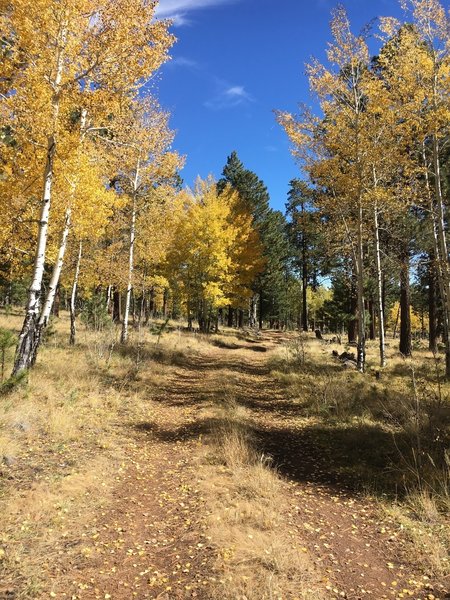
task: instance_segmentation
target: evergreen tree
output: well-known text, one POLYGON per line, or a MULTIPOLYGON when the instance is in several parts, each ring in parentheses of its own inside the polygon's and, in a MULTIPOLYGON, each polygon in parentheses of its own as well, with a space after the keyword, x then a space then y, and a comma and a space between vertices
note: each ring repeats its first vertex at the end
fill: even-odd
POLYGON ((256 306, 259 305, 259 326, 262 327, 263 321, 269 319, 272 324, 278 321, 284 321, 282 308, 283 304, 282 298, 286 289, 286 281, 287 263, 289 252, 286 231, 286 221, 282 213, 271 209, 269 203, 269 195, 266 187, 256 174, 245 168, 236 151, 232 151, 222 172, 223 177, 218 182, 218 189, 221 194, 228 184, 237 191, 244 208, 252 214, 254 225, 260 239, 265 266, 264 270, 255 280, 252 286, 254 296, 251 303, 250 318, 250 323, 255 326, 256 316, 256 306))
POLYGON ((304 181, 293 179, 290 184, 286 206, 286 213, 288 220, 287 230, 293 254, 293 268, 300 272, 302 284, 302 311, 301 324, 303 331, 308 331, 308 309, 307 294, 308 286, 317 287, 319 274, 323 266, 323 251, 321 237, 319 229, 320 225, 319 215, 314 205, 314 190, 304 181))

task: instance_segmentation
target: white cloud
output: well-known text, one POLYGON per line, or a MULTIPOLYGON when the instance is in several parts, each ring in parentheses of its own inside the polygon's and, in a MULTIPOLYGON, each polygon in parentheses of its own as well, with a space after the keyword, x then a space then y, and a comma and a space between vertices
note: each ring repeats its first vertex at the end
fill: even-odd
POLYGON ((174 25, 179 26, 189 24, 189 20, 186 16, 189 12, 201 9, 214 7, 217 6, 235 1, 236 0, 160 0, 155 12, 155 16, 159 18, 169 18, 174 21, 174 25))
POLYGON ((211 110, 220 110, 230 108, 249 103, 254 101, 253 97, 245 90, 244 86, 239 85, 231 86, 223 86, 219 93, 211 99, 205 102, 204 105, 211 110))
POLYGON ((177 27, 190 24, 190 20, 187 18, 185 14, 181 13, 175 13, 167 16, 173 21, 173 25, 177 27))
POLYGON ((199 63, 187 57, 181 56, 173 58, 173 59, 167 63, 167 66, 178 67, 184 67, 190 69, 199 69, 200 67, 199 63))
POLYGON ((235 98, 251 100, 251 96, 246 92, 243 86, 233 86, 224 91, 225 96, 227 96, 231 98, 235 98))

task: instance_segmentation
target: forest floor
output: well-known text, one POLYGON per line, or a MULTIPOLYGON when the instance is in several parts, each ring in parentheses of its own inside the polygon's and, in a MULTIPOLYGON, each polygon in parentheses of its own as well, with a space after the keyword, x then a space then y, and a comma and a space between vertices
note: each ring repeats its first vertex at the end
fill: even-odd
MULTIPOLYGON (((0 536, 0 596, 1 600, 33 598, 90 599, 182 599, 186 598, 244 600, 319 598, 375 599, 392 598, 442 599, 450 597, 445 531, 446 523, 441 516, 422 526, 402 505, 369 490, 365 480, 374 479, 361 447, 392 446, 385 429, 376 430, 367 418, 342 428, 306 412, 304 399, 296 397, 280 366, 293 335, 273 332, 233 332, 207 337, 175 331, 119 349, 110 341, 100 345, 87 336, 67 360, 68 349, 59 341, 49 342, 26 389, 7 396, 0 422, 3 426, 0 507, 4 520, 0 536), (21 442, 6 437, 7 427, 14 427, 21 442)), ((343 368, 330 362, 331 347, 327 345, 314 349, 328 364, 326 375, 312 373, 316 396, 334 396, 330 386, 343 368)), ((345 375, 360 386, 358 373, 345 375)))

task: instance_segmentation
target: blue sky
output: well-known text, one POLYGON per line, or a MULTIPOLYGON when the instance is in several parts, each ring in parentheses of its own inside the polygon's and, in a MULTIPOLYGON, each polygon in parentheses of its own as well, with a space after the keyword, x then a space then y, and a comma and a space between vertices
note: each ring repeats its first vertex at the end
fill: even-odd
MULTIPOLYGON (((336 3, 329 0, 160 0, 157 16, 173 18, 175 23, 173 30, 178 40, 172 51, 172 61, 163 67, 155 85, 162 105, 172 113, 171 125, 177 132, 174 148, 186 156, 186 164, 181 174, 187 185, 192 185, 197 175, 205 177, 210 173, 219 178, 227 157, 233 150, 237 151, 245 166, 255 172, 267 185, 273 207, 283 211, 290 180, 300 175, 289 151, 289 144, 284 133, 274 120, 273 109, 295 112, 298 102, 313 104, 303 66, 313 56, 325 61, 326 45, 330 38, 329 27, 330 13, 336 3)), ((355 33, 378 15, 401 16, 397 0, 346 0, 346 5, 355 33)))

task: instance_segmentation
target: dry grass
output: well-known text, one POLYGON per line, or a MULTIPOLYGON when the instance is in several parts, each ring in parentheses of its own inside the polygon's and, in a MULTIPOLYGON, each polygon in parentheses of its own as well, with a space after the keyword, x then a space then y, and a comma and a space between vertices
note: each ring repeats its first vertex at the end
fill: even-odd
MULTIPOLYGON (((116 424, 148 409, 141 401, 134 406, 135 395, 127 392, 130 361, 117 355, 108 356, 106 350, 111 342, 111 331, 98 334, 81 330, 79 345, 74 348, 67 347, 68 327, 64 317, 56 323, 55 332, 41 350, 36 367, 29 375, 28 381, 0 398, 0 469, 2 473, 0 492, 0 511, 2 515, 0 533, 0 595, 11 588, 18 599, 33 598, 39 595, 58 554, 70 552, 82 538, 84 529, 100 506, 107 506, 114 482, 114 475, 123 456, 121 439, 116 424), (115 379, 108 379, 108 370, 114 370, 115 379)), ((19 331, 21 316, 0 317, 0 325, 19 331)), ((13 355, 9 353, 7 368, 11 368, 13 355)))
MULTIPOLYGON (((107 505, 114 482, 114 474, 123 457, 124 424, 150 421, 155 405, 151 402, 180 366, 194 366, 219 349, 228 348, 233 361, 240 362, 243 336, 230 332, 214 337, 188 333, 176 323, 169 323, 162 334, 160 327, 132 332, 131 343, 125 348, 118 345, 118 332, 113 327, 97 334, 80 328, 79 345, 69 349, 67 317, 55 322, 55 332, 44 346, 27 382, 0 398, 0 469, 2 473, 0 492, 0 589, 14 589, 18 600, 38 597, 56 552, 80 552, 84 529, 98 509, 107 505)), ((449 476, 441 464, 426 458, 427 472, 422 475, 422 487, 417 486, 417 466, 406 451, 417 444, 418 424, 423 434, 434 431, 445 423, 450 387, 445 383, 437 396, 435 363, 425 350, 416 350, 414 362, 401 360, 392 342, 388 350, 389 365, 376 380, 376 345, 369 345, 369 372, 365 377, 344 369, 330 357, 333 346, 322 344, 311 338, 297 342, 287 335, 288 345, 272 352, 272 373, 297 411, 295 419, 305 421, 317 432, 318 443, 334 441, 337 459, 342 451, 343 459, 337 467, 353 471, 360 480, 367 483, 375 473, 382 478, 380 491, 384 493, 389 485, 404 486, 406 476, 408 493, 401 504, 386 503, 386 508, 411 539, 411 548, 437 575, 449 574, 450 533, 447 527, 449 476), (384 462, 387 440, 395 440, 400 451, 395 464, 384 462), (421 418, 417 421, 417 397, 421 408, 421 418), (411 384, 411 366, 415 373, 415 388, 411 384)), ((210 422, 218 424, 201 468, 209 514, 209 536, 217 552, 217 576, 215 598, 223 600, 261 600, 276 598, 319 598, 314 570, 296 535, 289 535, 285 485, 267 460, 256 452, 247 411, 235 404, 233 390, 241 384, 239 373, 229 371, 212 373, 204 404, 213 406, 210 422)), ((20 330, 21 316, 0 317, 0 326, 20 330)), ((13 353, 8 354, 9 370, 13 353)))
POLYGON ((400 529, 405 530, 411 541, 411 557, 425 565, 435 576, 448 576, 450 572, 450 463, 448 449, 450 442, 450 383, 444 382, 443 373, 445 365, 442 356, 437 359, 426 349, 425 342, 416 343, 413 358, 405 359, 397 352, 398 340, 389 340, 387 350, 388 366, 381 370, 378 366, 377 343, 368 343, 367 372, 364 376, 352 370, 346 370, 332 355, 332 350, 343 351, 344 346, 329 345, 310 337, 303 341, 296 340, 278 349, 271 360, 272 374, 285 389, 293 404, 298 406, 300 415, 305 416, 318 444, 334 450, 330 467, 342 476, 348 474, 370 493, 385 499, 382 504, 384 510, 394 517, 400 529))
MULTIPOLYGON (((187 332, 177 323, 169 323, 162 334, 160 326, 132 331, 130 344, 125 347, 118 345, 119 331, 111 326, 100 332, 89 331, 80 324, 77 346, 68 347, 68 316, 64 314, 53 323, 51 334, 41 349, 36 366, 30 373, 28 380, 0 397, 0 510, 2 516, 0 530, 0 594, 13 590, 17 600, 37 598, 43 591, 61 552, 69 562, 71 554, 77 562, 86 528, 100 509, 107 507, 113 489, 115 474, 123 458, 124 437, 135 422, 152 421, 152 410, 162 409, 151 401, 179 366, 197 359, 215 346, 210 342, 239 345, 240 341, 236 336, 206 336, 187 332)), ((6 316, 0 314, 0 326, 19 332, 23 317, 18 313, 6 316)), ((7 356, 6 373, 12 368, 13 350, 7 356)), ((222 384, 218 382, 216 391, 220 396, 222 384)))
POLYGON ((209 521, 209 537, 218 549, 217 568, 220 574, 212 596, 220 600, 258 600, 290 598, 320 598, 315 574, 305 548, 300 547, 298 537, 290 537, 287 524, 288 510, 285 499, 284 483, 264 457, 255 452, 246 411, 235 404, 229 397, 228 402, 221 408, 216 408, 215 414, 217 426, 213 434, 213 444, 203 468, 203 494, 208 499, 209 521))
POLYGON ((448 529, 448 522, 444 521, 441 514, 436 510, 436 504, 433 498, 420 494, 411 494, 408 498, 407 505, 401 504, 385 504, 382 510, 396 522, 403 533, 409 540, 411 545, 408 552, 413 560, 420 560, 427 573, 439 578, 447 578, 450 572, 450 535, 448 529))

